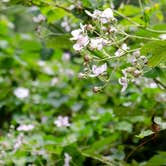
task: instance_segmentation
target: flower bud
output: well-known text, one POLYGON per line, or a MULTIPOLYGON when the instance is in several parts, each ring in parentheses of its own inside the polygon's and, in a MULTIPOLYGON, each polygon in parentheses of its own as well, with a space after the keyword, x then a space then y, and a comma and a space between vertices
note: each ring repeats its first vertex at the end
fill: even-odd
POLYGON ((133 52, 133 56, 135 56, 137 58, 141 57, 140 56, 140 51, 138 49, 137 51, 133 52))
POLYGON ((78 76, 79 79, 81 79, 85 77, 85 74, 83 73, 79 73, 78 76))
POLYGON ((128 67, 126 70, 126 72, 131 73, 135 70, 133 67, 128 67))
POLYGON ((95 93, 99 93, 97 92, 101 91, 101 87, 99 87, 95 86, 94 88, 93 86, 93 92, 95 93))
POLYGON ((87 29, 85 30, 91 31, 89 30, 94 30, 94 28, 91 24, 87 24, 85 28, 87 29))
POLYGON ((89 62, 90 58, 89 55, 85 55, 84 58, 84 62, 89 62))
POLYGON ((136 78, 137 77, 140 76, 142 72, 139 70, 135 70, 133 74, 136 78))

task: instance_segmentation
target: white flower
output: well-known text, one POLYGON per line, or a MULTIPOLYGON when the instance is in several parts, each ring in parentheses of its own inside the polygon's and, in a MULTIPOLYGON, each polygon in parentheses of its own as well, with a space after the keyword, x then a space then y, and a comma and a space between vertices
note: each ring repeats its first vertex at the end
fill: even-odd
POLYGON ((79 51, 85 47, 89 42, 89 38, 85 33, 84 35, 85 27, 85 26, 81 24, 80 25, 80 29, 73 30, 71 33, 72 37, 73 36, 70 40, 76 40, 76 44, 73 45, 73 49, 77 51, 79 51))
POLYGON ((76 44, 73 45, 73 49, 77 50, 75 51, 80 51, 82 49, 87 45, 88 45, 89 41, 89 37, 87 36, 83 36, 83 35, 77 40, 76 44))
POLYGON ((119 79, 119 84, 123 86, 122 87, 121 92, 124 92, 126 89, 128 85, 128 82, 126 77, 122 77, 120 78, 119 79))
POLYGON ((165 40, 166 40, 166 34, 161 34, 159 37, 160 39, 165 40))
MULTIPOLYGON (((107 70, 107 65, 105 62, 104 64, 98 67, 95 65, 92 66, 92 71, 94 75, 94 76, 98 76, 103 73, 107 70)), ((93 75, 92 76, 93 78, 93 75)))
POLYGON ((58 127, 66 127, 70 126, 69 119, 67 116, 63 117, 64 116, 58 116, 58 117, 54 122, 54 124, 58 127))
POLYGON ((119 49, 115 52, 115 56, 122 56, 125 52, 125 50, 126 52, 129 48, 126 43, 123 43, 119 49))
POLYGON ((29 125, 21 124, 17 129, 17 131, 30 131, 34 129, 34 125, 30 124, 29 125))
POLYGON ((106 9, 102 12, 101 17, 109 18, 113 18, 113 13, 112 9, 108 8, 106 9))
POLYGON ((41 67, 42 67, 46 65, 45 61, 41 60, 40 60, 36 63, 41 67))
POLYGON ((123 43, 121 47, 121 49, 125 51, 129 49, 129 48, 126 43, 123 43))
POLYGON ((70 166, 70 162, 72 158, 72 157, 67 153, 64 154, 65 157, 64 162, 64 166, 70 166))
POLYGON ((140 54, 140 50, 137 50, 133 52, 133 56, 137 58, 140 57, 141 53, 140 54))
POLYGON ((90 12, 86 10, 85 9, 85 13, 91 17, 95 19, 99 17, 100 17, 102 12, 99 10, 94 10, 93 14, 90 12))
POLYGON ((46 18, 44 18, 46 17, 41 14, 40 14, 37 16, 32 18, 35 23, 39 23, 43 21, 45 21, 46 18))
POLYGON ((123 77, 119 78, 119 84, 122 85, 121 93, 122 92, 124 92, 128 86, 127 74, 127 70, 129 69, 124 69, 123 71, 122 69, 123 77))
POLYGON ((21 134, 19 134, 14 145, 14 149, 13 147, 14 151, 15 152, 20 148, 23 143, 24 136, 21 132, 21 134))
POLYGON ((109 23, 110 21, 115 19, 113 15, 113 13, 112 9, 108 8, 103 11, 97 10, 96 10, 92 13, 86 10, 85 9, 86 14, 93 18, 94 19, 98 19, 101 23, 106 24, 104 23, 109 23))
POLYGON ((43 71, 43 72, 49 75, 53 75, 54 73, 54 72, 51 67, 47 66, 44 66, 43 71))
POLYGON ((65 52, 64 54, 63 52, 62 59, 64 61, 69 61, 71 57, 71 54, 69 52, 65 52))
POLYGON ((108 43, 107 42, 105 39, 97 37, 98 38, 92 38, 90 41, 90 45, 91 49, 94 49, 101 50, 103 47, 104 46, 108 43))
POLYGON ((108 8, 106 9, 102 12, 100 21, 104 24, 109 22, 109 21, 115 17, 113 17, 113 13, 112 9, 108 8))
POLYGON ((69 23, 69 19, 66 17, 64 17, 64 19, 61 23, 61 27, 65 29, 65 31, 69 32, 71 29, 71 27, 69 23))
POLYGON ((29 89, 21 87, 19 87, 14 90, 14 95, 19 98, 22 99, 23 99, 29 96, 29 89))
POLYGON ((125 70, 122 70, 122 72, 125 78, 127 78, 127 69, 123 69, 125 70))
POLYGON ((73 40, 78 40, 81 36, 82 38, 82 30, 80 29, 75 29, 77 30, 73 30, 71 33, 71 35, 74 36, 70 39, 73 40))
POLYGON ((51 80, 51 84, 50 82, 51 86, 55 86, 58 82, 60 80, 56 77, 55 77, 51 80))

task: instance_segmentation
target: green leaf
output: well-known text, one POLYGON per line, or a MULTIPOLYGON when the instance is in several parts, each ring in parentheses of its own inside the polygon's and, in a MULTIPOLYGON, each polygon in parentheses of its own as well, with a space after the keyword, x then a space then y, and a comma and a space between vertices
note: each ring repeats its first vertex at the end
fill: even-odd
POLYGON ((151 158, 145 166, 152 166, 163 165, 164 166, 166 162, 166 152, 158 152, 160 153, 151 158))
POLYGON ((164 84, 166 81, 166 69, 158 68, 160 67, 156 67, 154 68, 153 68, 150 70, 144 73, 144 76, 148 78, 155 78, 159 77, 164 84))
POLYGON ((99 153, 105 149, 107 149, 111 144, 113 142, 117 139, 119 135, 118 134, 114 134, 109 137, 103 138, 97 141, 91 145, 90 145, 88 149, 87 149, 83 151, 89 154, 95 154, 99 153))
POLYGON ((153 67, 157 66, 158 65, 162 62, 166 60, 166 41, 153 41, 149 42, 142 47, 141 52, 144 55, 151 55, 148 58, 148 66, 153 67))
POLYGON ((141 133, 135 136, 141 139, 154 133, 154 132, 151 131, 151 130, 147 130, 145 131, 141 131, 141 133))
POLYGON ((132 131, 132 124, 126 121, 122 121, 118 123, 116 127, 116 129, 123 131, 133 132, 132 131))
POLYGON ((125 15, 126 16, 132 16, 140 14, 140 8, 132 5, 125 5, 124 7, 119 9, 119 11, 125 15))
POLYGON ((72 45, 71 41, 70 40, 69 41, 70 37, 69 35, 62 35, 60 36, 52 36, 46 39, 46 44, 48 48, 57 48, 55 49, 60 48, 65 48, 66 49, 71 47, 72 45))

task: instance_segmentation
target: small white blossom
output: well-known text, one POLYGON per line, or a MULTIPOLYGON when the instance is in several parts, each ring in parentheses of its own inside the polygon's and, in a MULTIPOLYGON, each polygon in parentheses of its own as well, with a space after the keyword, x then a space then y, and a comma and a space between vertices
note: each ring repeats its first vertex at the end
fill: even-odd
POLYGON ((33 17, 33 21, 36 23, 41 23, 39 22, 45 21, 46 18, 44 18, 46 17, 41 14, 37 15, 39 16, 33 17))
POLYGON ((119 78, 119 84, 122 85, 121 93, 122 92, 124 92, 128 86, 127 74, 127 70, 129 69, 124 69, 123 71, 122 69, 123 77, 119 78))
POLYGON ((24 136, 21 132, 21 134, 19 134, 14 145, 14 149, 13 147, 15 153, 19 148, 20 148, 23 143, 23 140, 24 136))
POLYGON ((99 10, 94 10, 93 14, 90 12, 86 10, 85 9, 86 14, 93 18, 94 19, 98 19, 96 18, 100 17, 102 12, 99 10))
POLYGON ((23 99, 29 96, 29 89, 21 87, 19 87, 14 90, 14 95, 19 98, 22 99, 23 99))
POLYGON ((159 37, 160 39, 165 40, 166 40, 166 34, 161 34, 159 37))
POLYGON ((58 82, 60 80, 56 77, 55 77, 51 80, 51 84, 50 82, 51 86, 55 86, 58 82))
POLYGON ((140 54, 140 50, 137 50, 133 52, 133 56, 137 58, 140 57, 141 53, 140 54))
POLYGON ((101 23, 105 24, 110 22, 110 21, 115 19, 113 15, 113 13, 112 9, 108 8, 103 11, 97 10, 96 10, 92 13, 86 10, 85 9, 86 14, 93 18, 94 19, 98 19, 101 23))
POLYGON ((128 82, 126 77, 123 77, 119 78, 119 84, 123 86, 122 87, 121 92, 124 92, 128 86, 128 82))
POLYGON ((121 47, 123 51, 124 50, 125 51, 129 49, 129 48, 126 43, 123 43, 121 47))
POLYGON ((34 125, 30 124, 29 125, 21 124, 17 129, 17 131, 30 131, 34 129, 34 125))
POLYGON ((69 52, 65 52, 62 56, 62 60, 65 61, 69 61, 71 57, 71 54, 69 52))
POLYGON ((115 56, 122 56, 125 52, 125 50, 126 52, 129 48, 126 43, 123 43, 119 49, 115 52, 115 56))
POLYGON ((66 127, 70 126, 69 119, 67 116, 63 117, 64 116, 58 116, 58 117, 54 122, 54 124, 58 127, 66 127))
POLYGON ((41 67, 42 67, 46 65, 45 61, 41 60, 40 60, 36 63, 41 67))
POLYGON ((94 77, 98 76, 103 73, 107 70, 107 65, 105 62, 104 64, 98 67, 95 65, 92 66, 92 71, 94 75, 91 76, 91 77, 95 76, 94 77))
POLYGON ((115 18, 113 17, 113 13, 112 9, 108 8, 104 10, 101 15, 101 19, 100 19, 103 24, 108 23, 111 19, 115 18))
POLYGON ((82 38, 82 30, 80 29, 75 29, 77 30, 73 30, 71 33, 71 35, 74 36, 70 39, 73 40, 78 40, 81 36, 82 38))
POLYGON ((89 37, 87 36, 83 36, 83 35, 77 40, 76 44, 73 45, 73 49, 77 50, 75 51, 80 51, 82 49, 86 46, 88 45, 89 41, 89 37))
POLYGON ((65 153, 64 156, 65 156, 64 161, 64 166, 70 166, 70 162, 72 158, 68 153, 65 153))
POLYGON ((61 27, 65 29, 66 32, 69 32, 71 29, 70 22, 69 24, 69 19, 66 17, 64 17, 63 21, 61 23, 61 27))
POLYGON ((76 44, 73 45, 73 49, 77 51, 79 51, 88 45, 89 41, 89 37, 84 33, 85 29, 85 26, 81 24, 80 25, 80 29, 73 30, 71 33, 72 37, 70 40, 76 40, 76 44))
POLYGON ((97 37, 98 38, 92 38, 90 41, 90 48, 93 49, 101 50, 103 47, 104 46, 108 43, 107 42, 105 39, 97 37))
POLYGON ((126 77, 127 79, 127 69, 123 69, 125 70, 122 70, 122 72, 125 78, 126 77))
POLYGON ((54 72, 51 67, 47 66, 44 66, 43 71, 43 72, 49 75, 53 75, 54 73, 54 72))

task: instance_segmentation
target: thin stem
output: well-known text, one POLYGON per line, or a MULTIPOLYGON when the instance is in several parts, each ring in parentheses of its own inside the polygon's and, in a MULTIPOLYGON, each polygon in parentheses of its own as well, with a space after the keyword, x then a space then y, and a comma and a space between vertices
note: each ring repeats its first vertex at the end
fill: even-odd
POLYGON ((44 3, 50 6, 51 6, 62 9, 67 12, 70 13, 72 12, 68 9, 64 7, 54 3, 55 2, 51 2, 41 1, 44 3))
POLYGON ((123 31, 121 31, 121 34, 125 35, 131 38, 134 38, 148 40, 157 41, 161 41, 161 39, 155 38, 146 37, 134 35, 131 35, 123 31))
POLYGON ((108 161, 103 158, 99 158, 99 157, 93 155, 93 156, 81 151, 80 152, 81 154, 86 157, 90 157, 91 158, 99 161, 103 163, 108 165, 109 166, 114 166, 114 164, 108 161))
POLYGON ((116 58, 114 59, 127 55, 125 54, 130 53, 141 49, 139 48, 136 49, 130 50, 129 51, 125 51, 125 53, 119 56, 111 56, 107 58, 97 60, 97 59, 94 61, 100 61, 98 62, 103 61, 104 61, 112 59, 116 58))
POLYGON ((161 30, 157 30, 149 28, 144 28, 147 30, 151 32, 160 33, 166 33, 166 31, 161 30))
POLYGON ((166 85, 165 85, 157 79, 156 78, 152 79, 156 82, 155 83, 159 85, 165 89, 166 89, 166 85))
POLYGON ((139 24, 128 17, 119 12, 120 11, 114 10, 114 14, 115 13, 120 16, 124 18, 133 24, 139 27, 141 25, 139 24))
POLYGON ((133 156, 133 152, 134 154, 138 149, 152 140, 156 137, 156 134, 154 134, 153 137, 152 137, 146 141, 144 141, 144 142, 140 144, 129 153, 126 158, 125 161, 127 161, 132 154, 133 156))
POLYGON ((130 18, 128 17, 116 10, 114 10, 114 14, 115 13, 120 16, 127 20, 131 23, 138 27, 138 28, 142 28, 148 31, 156 33, 166 33, 166 31, 161 30, 157 30, 146 27, 143 25, 141 25, 134 21, 130 18))
POLYGON ((143 8, 142 2, 143 1, 139 0, 139 4, 142 12, 142 14, 144 9, 143 8))

